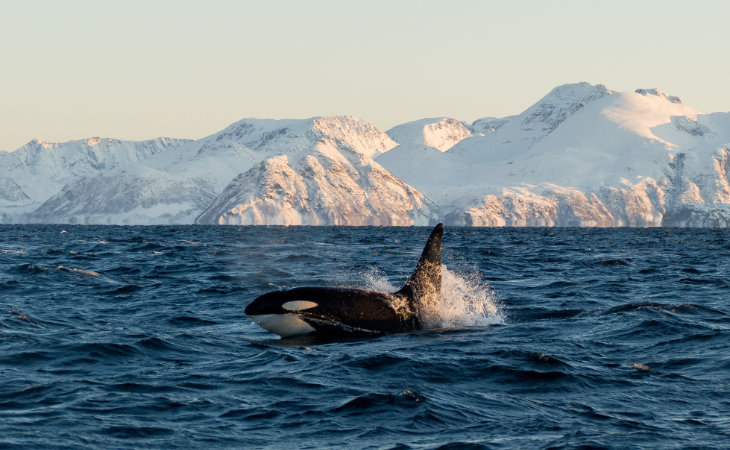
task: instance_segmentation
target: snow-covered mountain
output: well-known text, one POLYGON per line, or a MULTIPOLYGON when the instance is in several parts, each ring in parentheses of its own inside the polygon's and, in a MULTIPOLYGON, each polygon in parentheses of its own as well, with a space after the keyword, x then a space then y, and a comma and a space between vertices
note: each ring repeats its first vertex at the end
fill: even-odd
POLYGON ((276 224, 299 225, 375 225, 384 226, 427 225, 438 220, 437 207, 420 193, 394 176, 372 160, 355 152, 338 152, 324 143, 316 152, 306 154, 298 158, 282 155, 271 157, 234 179, 210 206, 197 218, 196 223, 203 224, 265 225, 276 224))
MULTIPOLYGON (((444 154, 428 153, 419 159, 414 151, 408 155, 385 154, 377 159, 381 164, 440 205, 442 215, 452 224, 487 226, 674 226, 703 224, 703 211, 712 211, 713 217, 723 214, 724 208, 691 208, 692 213, 674 214, 679 206, 730 203, 728 184, 728 150, 730 146, 730 113, 703 114, 657 89, 643 89, 627 93, 612 92, 603 86, 581 83, 558 87, 532 107, 479 135, 461 141, 444 154)), ((474 123, 496 123, 494 118, 474 123)), ((707 225, 721 223, 713 218, 707 225)))
MULTIPOLYGON (((371 158, 398 145, 384 133, 368 123, 350 116, 336 116, 299 120, 244 119, 229 126, 220 132, 197 141, 182 141, 164 151, 153 152, 124 164, 109 164, 96 170, 83 170, 72 176, 59 177, 65 184, 56 187, 56 192, 36 208, 16 218, 7 213, 2 219, 37 223, 154 224, 193 223, 200 214, 199 223, 275 224, 290 225, 298 224, 397 225, 427 224, 437 219, 437 207, 417 191, 389 173, 371 158)), ((0 183, 2 195, 17 203, 23 199, 23 192, 9 179, 0 183)), ((44 169, 32 164, 32 170, 42 173, 44 169)))
MULTIPOLYGON (((287 142, 285 146, 267 143, 265 155, 269 157, 234 178, 218 197, 195 221, 201 224, 368 225, 400 225, 427 224, 437 220, 437 207, 420 193, 391 174, 374 161, 372 157, 387 151, 396 145, 388 136, 366 122, 347 116, 311 119, 296 122, 296 126, 288 126, 285 133, 279 129, 272 132, 278 136, 287 136, 296 143, 287 142)), ((244 127, 248 127, 249 121, 244 121, 244 127)))
POLYGON ((115 169, 140 162, 156 154, 172 150, 190 142, 186 140, 165 138, 143 141, 125 141, 95 137, 89 139, 57 143, 34 140, 11 153, 0 152, 0 220, 4 222, 24 221, 24 215, 33 211, 52 196, 58 193, 64 185, 85 177, 93 177, 115 169))
POLYGON ((639 89, 634 92, 614 92, 601 85, 581 83, 559 86, 521 114, 503 118, 487 117, 468 124, 449 118, 422 119, 397 126, 384 133, 365 121, 347 115, 296 120, 243 119, 208 137, 194 141, 163 138, 149 141, 131 142, 97 138, 58 144, 34 141, 11 153, 0 153, 0 222, 153 224, 160 223, 238 224, 389 225, 429 224, 440 220, 452 225, 493 226, 730 226, 730 113, 703 114, 657 89, 639 89))

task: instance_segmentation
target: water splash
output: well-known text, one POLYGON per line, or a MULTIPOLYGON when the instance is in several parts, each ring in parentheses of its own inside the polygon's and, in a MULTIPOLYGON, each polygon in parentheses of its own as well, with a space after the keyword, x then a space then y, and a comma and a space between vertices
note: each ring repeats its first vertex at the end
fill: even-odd
MULTIPOLYGON (((495 294, 493 289, 478 270, 459 270, 453 271, 442 266, 441 302, 424 305, 420 312, 422 322, 425 329, 480 327, 504 323, 504 318, 498 303, 495 299, 495 294)), ((394 292, 399 289, 390 282, 384 272, 377 268, 373 268, 362 275, 367 289, 384 292, 394 292)), ((398 310, 406 305, 393 304, 394 309, 398 310)))
POLYGON ((442 267, 442 299, 441 303, 427 305, 421 318, 425 328, 449 328, 482 327, 490 325, 503 323, 504 319, 495 297, 493 289, 478 271, 467 272, 455 271, 442 267))
POLYGON ((360 276, 364 279, 364 284, 368 290, 383 292, 396 292, 400 287, 395 287, 389 280, 385 272, 377 267, 372 267, 360 276))

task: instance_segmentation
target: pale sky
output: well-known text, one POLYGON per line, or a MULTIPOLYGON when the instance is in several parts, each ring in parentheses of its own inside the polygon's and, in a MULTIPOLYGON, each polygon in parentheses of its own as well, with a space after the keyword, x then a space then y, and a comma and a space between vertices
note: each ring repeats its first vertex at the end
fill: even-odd
POLYGON ((11 151, 36 138, 48 141, 64 141, 97 136, 124 139, 147 139, 163 136, 199 139, 245 117, 298 118, 334 114, 352 114, 385 130, 397 124, 425 117, 449 116, 470 122, 480 117, 518 114, 560 84, 585 81, 620 91, 658 87, 703 112, 730 111, 730 4, 727 0, 585 1, 369 0, 365 1, 243 0, 168 1, 0 0, 0 150, 11 151))

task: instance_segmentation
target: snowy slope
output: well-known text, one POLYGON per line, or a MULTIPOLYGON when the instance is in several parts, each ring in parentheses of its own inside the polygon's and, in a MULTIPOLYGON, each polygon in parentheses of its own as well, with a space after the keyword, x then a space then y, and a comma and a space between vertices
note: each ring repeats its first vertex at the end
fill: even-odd
POLYGON ((35 140, 11 153, 0 152, 0 210, 6 222, 17 220, 24 214, 33 210, 61 189, 64 185, 81 177, 92 177, 117 168, 140 162, 154 155, 175 149, 189 142, 185 140, 165 138, 143 141, 124 141, 102 138, 89 138, 89 139, 58 143, 52 143, 35 140))
POLYGON ((280 155, 269 158, 233 180, 216 200, 195 221, 201 224, 276 225, 427 225, 437 220, 437 208, 420 193, 392 175, 371 159, 354 151, 339 149, 330 142, 323 142, 317 145, 316 151, 292 156, 280 155))
POLYGON ((139 225, 192 223, 197 214, 215 198, 215 193, 208 184, 201 180, 178 179, 163 172, 149 170, 143 174, 138 170, 133 173, 121 170, 93 177, 83 177, 63 187, 61 191, 42 204, 39 208, 26 216, 26 221, 32 223, 107 224, 139 225))
POLYGON ((463 154, 465 158, 479 158, 480 154, 486 151, 499 151, 499 155, 492 156, 511 158, 520 156, 523 151, 529 148, 556 129, 568 118, 587 105, 614 93, 602 85, 591 85, 587 83, 578 83, 560 86, 555 88, 543 98, 520 115, 511 117, 501 121, 490 118, 475 121, 473 126, 478 133, 485 134, 461 142, 450 150, 457 154, 463 154), (495 131, 489 132, 490 127, 495 131))

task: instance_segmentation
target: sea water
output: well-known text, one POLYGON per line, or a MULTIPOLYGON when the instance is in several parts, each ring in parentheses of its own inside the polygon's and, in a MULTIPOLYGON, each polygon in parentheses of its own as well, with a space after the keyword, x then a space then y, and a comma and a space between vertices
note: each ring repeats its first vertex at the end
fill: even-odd
POLYGON ((730 437, 730 232, 726 230, 629 229, 497 229, 445 228, 443 303, 429 310, 422 331, 370 339, 333 341, 283 340, 257 327, 243 314, 244 306, 261 293, 304 285, 396 290, 409 278, 431 229, 424 228, 0 226, 0 447, 55 448, 223 447, 320 448, 388 448, 727 447, 730 437))

